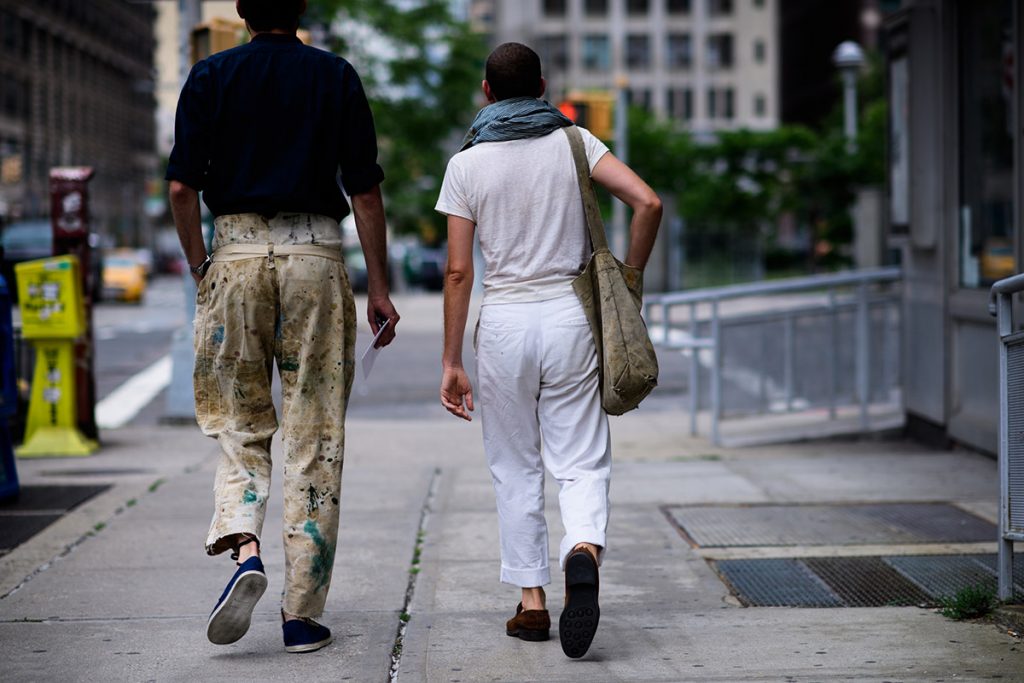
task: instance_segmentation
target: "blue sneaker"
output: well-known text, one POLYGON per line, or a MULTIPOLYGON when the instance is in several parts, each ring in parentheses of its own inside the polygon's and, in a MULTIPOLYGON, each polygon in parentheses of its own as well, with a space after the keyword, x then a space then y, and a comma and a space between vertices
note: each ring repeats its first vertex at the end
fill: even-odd
POLYGON ((311 652, 322 648, 331 643, 332 639, 331 631, 327 628, 308 618, 301 618, 287 621, 282 624, 284 642, 286 651, 290 653, 298 653, 311 652))
POLYGON ((246 633, 250 625, 252 613, 256 604, 265 591, 268 583, 260 557, 252 557, 241 564, 222 594, 209 618, 207 632, 208 639, 214 644, 229 644, 237 641, 246 633))

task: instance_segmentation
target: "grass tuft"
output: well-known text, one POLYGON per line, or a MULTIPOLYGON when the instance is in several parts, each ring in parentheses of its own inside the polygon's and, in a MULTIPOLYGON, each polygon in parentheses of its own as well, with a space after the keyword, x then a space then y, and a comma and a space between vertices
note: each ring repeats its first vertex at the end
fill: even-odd
POLYGON ((987 615, 995 606, 997 601, 994 590, 990 587, 983 585, 974 585, 961 589, 952 597, 942 598, 939 603, 942 615, 954 620, 962 620, 978 618, 987 615))

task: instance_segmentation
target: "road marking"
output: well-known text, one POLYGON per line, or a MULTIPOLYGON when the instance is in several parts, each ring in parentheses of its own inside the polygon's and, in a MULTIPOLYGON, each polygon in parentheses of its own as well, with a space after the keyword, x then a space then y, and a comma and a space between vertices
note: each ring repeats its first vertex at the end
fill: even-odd
POLYGON ((96 404, 96 424, 102 429, 114 429, 122 427, 157 396, 171 382, 172 364, 169 354, 125 382, 103 399, 96 404))

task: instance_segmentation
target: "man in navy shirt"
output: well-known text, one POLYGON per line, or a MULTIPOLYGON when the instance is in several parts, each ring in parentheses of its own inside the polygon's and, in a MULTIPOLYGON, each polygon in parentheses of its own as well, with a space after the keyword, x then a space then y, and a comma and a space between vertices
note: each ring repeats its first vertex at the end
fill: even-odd
POLYGON ((330 630, 312 620, 323 612, 331 578, 337 538, 346 405, 353 380, 356 321, 353 298, 342 256, 339 221, 351 211, 344 193, 349 195, 368 270, 368 319, 374 334, 384 327, 378 346, 391 343, 399 317, 390 299, 386 275, 385 221, 379 185, 384 176, 379 164, 372 116, 358 74, 343 58, 302 44, 295 34, 306 0, 237 0, 237 9, 252 36, 251 43, 202 59, 191 71, 178 103, 174 146, 167 169, 172 210, 184 252, 197 285, 195 392, 197 419, 204 433, 219 440, 222 453, 215 480, 215 510, 205 548, 212 556, 230 549, 239 566, 210 616, 206 635, 214 644, 234 643, 246 633, 255 604, 268 585, 259 550, 271 474, 270 442, 279 425, 270 393, 272 366, 276 362, 281 380, 283 405, 285 574, 282 613, 285 648, 290 652, 308 652, 330 643, 330 630), (208 254, 200 231, 199 191, 214 217, 213 254, 208 254))

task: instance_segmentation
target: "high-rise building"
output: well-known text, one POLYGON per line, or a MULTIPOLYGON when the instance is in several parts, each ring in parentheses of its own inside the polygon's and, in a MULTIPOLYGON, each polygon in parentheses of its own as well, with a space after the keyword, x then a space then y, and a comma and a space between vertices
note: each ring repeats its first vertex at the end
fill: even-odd
POLYGON ((630 102, 680 122, 697 133, 736 128, 769 129, 779 124, 777 0, 472 0, 469 9, 470 22, 487 34, 493 46, 508 41, 525 42, 540 53, 548 83, 548 100, 557 101, 574 91, 614 90, 618 83, 625 87, 630 102))
POLYGON ((94 229, 132 242, 145 225, 146 182, 157 174, 154 132, 153 57, 155 13, 152 4, 110 0, 33 0, 0 0, 0 222, 49 215, 48 175, 50 167, 66 165, 93 166, 97 173, 91 184, 91 207, 94 229))

